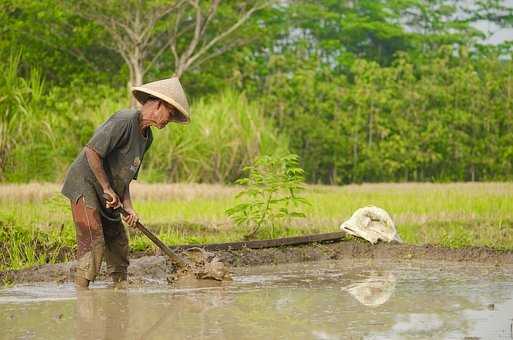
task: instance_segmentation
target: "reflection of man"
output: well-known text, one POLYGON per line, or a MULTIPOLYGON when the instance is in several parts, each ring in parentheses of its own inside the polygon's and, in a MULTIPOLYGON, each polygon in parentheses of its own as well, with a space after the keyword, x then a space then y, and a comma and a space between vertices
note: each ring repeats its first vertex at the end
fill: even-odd
POLYGON ((127 291, 99 290, 77 290, 77 298, 75 306, 75 339, 124 339, 127 335, 129 323, 129 308, 127 291))
POLYGON ((62 188, 62 193, 71 200, 72 213, 76 228, 77 248, 77 266, 75 283, 78 288, 87 288, 90 281, 94 280, 101 266, 101 262, 104 255, 107 263, 107 269, 117 287, 126 287, 128 260, 128 240, 119 215, 113 209, 122 204, 129 214, 122 219, 129 225, 134 225, 139 219, 133 208, 130 195, 129 185, 132 179, 136 179, 145 153, 152 143, 151 125, 162 130, 170 121, 186 123, 190 120, 188 101, 177 77, 173 77, 134 88, 133 95, 142 105, 141 110, 131 109, 117 112, 98 128, 91 139, 71 165, 62 188), (104 195, 110 199, 105 200, 104 195))

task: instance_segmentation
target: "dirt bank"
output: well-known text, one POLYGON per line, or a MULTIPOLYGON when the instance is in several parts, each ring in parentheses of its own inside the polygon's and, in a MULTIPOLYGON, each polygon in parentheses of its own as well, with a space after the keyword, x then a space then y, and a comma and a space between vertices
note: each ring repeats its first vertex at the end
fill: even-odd
MULTIPOLYGON (((450 249, 434 246, 422 246, 391 244, 382 243, 375 245, 354 240, 322 244, 317 244, 261 249, 247 249, 215 252, 226 264, 235 267, 298 262, 360 258, 385 259, 402 261, 419 260, 467 261, 497 265, 513 264, 513 252, 496 251, 485 248, 450 249)), ((14 282, 18 283, 52 281, 62 282, 71 281, 73 277, 75 266, 74 262, 46 265, 18 271, 9 271, 0 273, 0 280, 5 283, 14 282)), ((129 279, 135 283, 164 283, 171 272, 171 267, 164 256, 150 256, 146 254, 134 254, 129 269, 129 279)), ((103 271, 99 279, 106 278, 103 271)))

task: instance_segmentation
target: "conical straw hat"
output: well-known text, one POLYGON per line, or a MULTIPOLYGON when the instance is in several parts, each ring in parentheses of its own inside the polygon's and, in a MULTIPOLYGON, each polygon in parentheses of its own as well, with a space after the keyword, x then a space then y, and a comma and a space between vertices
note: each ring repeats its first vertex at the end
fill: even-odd
POLYGON ((184 91, 177 76, 172 78, 156 81, 132 88, 132 92, 135 98, 143 105, 150 97, 155 97, 160 99, 175 107, 181 114, 178 118, 179 122, 186 123, 190 122, 189 105, 184 91))

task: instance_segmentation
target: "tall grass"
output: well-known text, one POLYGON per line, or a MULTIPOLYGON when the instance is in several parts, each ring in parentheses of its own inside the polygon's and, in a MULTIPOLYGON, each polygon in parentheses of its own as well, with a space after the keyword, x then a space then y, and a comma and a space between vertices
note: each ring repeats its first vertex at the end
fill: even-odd
POLYGON ((0 141, 0 180, 19 182, 39 180, 54 180, 58 178, 69 162, 71 155, 76 153, 75 147, 80 139, 80 135, 85 132, 89 133, 93 130, 89 119, 83 119, 78 125, 76 118, 77 112, 84 111, 84 107, 76 105, 71 101, 65 100, 72 97, 72 89, 68 89, 65 95, 57 88, 53 88, 49 91, 45 89, 44 82, 37 69, 31 69, 28 75, 24 74, 19 66, 21 57, 19 53, 11 56, 6 64, 0 64, 0 141))
POLYGON ((248 102, 245 96, 231 91, 227 91, 206 99, 201 99, 192 106, 192 122, 188 125, 173 125, 155 133, 155 139, 144 168, 143 173, 144 178, 154 181, 169 180, 173 182, 224 183, 230 183, 239 178, 244 167, 250 164, 259 155, 283 151, 287 150, 287 142, 264 116, 256 104, 248 102))
MULTIPOLYGON (((115 89, 103 86, 88 87, 82 84, 71 84, 65 88, 54 86, 46 90, 38 69, 31 69, 28 75, 23 73, 19 66, 22 54, 14 54, 6 64, 0 64, 0 182, 54 181, 62 179, 68 166, 91 137, 95 128, 117 111, 126 108, 129 102, 124 88, 115 89)), ((215 96, 193 102, 191 110, 193 114, 192 123, 188 125, 171 125, 160 131, 154 130, 155 140, 141 171, 141 179, 157 182, 167 181, 178 182, 185 181, 227 183, 239 178, 243 168, 259 155, 287 150, 287 140, 278 134, 269 119, 266 119, 257 105, 248 101, 243 94, 226 91, 215 96)))
POLYGON ((29 266, 50 263, 54 263, 71 259, 74 247, 75 247, 73 238, 62 234, 58 229, 43 231, 37 228, 23 227, 1 222, 0 227, 0 271, 11 269, 20 269, 29 266))
POLYGON ((31 123, 31 119, 41 118, 34 115, 36 108, 41 101, 43 90, 43 82, 38 71, 34 69, 31 70, 28 79, 18 76, 18 70, 21 54, 17 53, 10 56, 7 64, 0 64, 0 91, 1 95, 0 100, 0 179, 4 177, 5 169, 9 165, 8 161, 14 159, 16 153, 20 148, 16 142, 25 140, 31 137, 29 128, 27 125, 31 123))

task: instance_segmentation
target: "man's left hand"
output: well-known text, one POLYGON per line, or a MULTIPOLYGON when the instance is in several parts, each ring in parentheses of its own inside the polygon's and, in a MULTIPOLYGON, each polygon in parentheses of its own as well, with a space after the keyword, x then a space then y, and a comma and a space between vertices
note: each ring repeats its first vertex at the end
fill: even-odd
POLYGON ((131 227, 135 226, 135 224, 139 221, 139 217, 138 216, 133 209, 127 209, 127 208, 124 210, 128 213, 127 214, 122 216, 123 221, 131 227))

